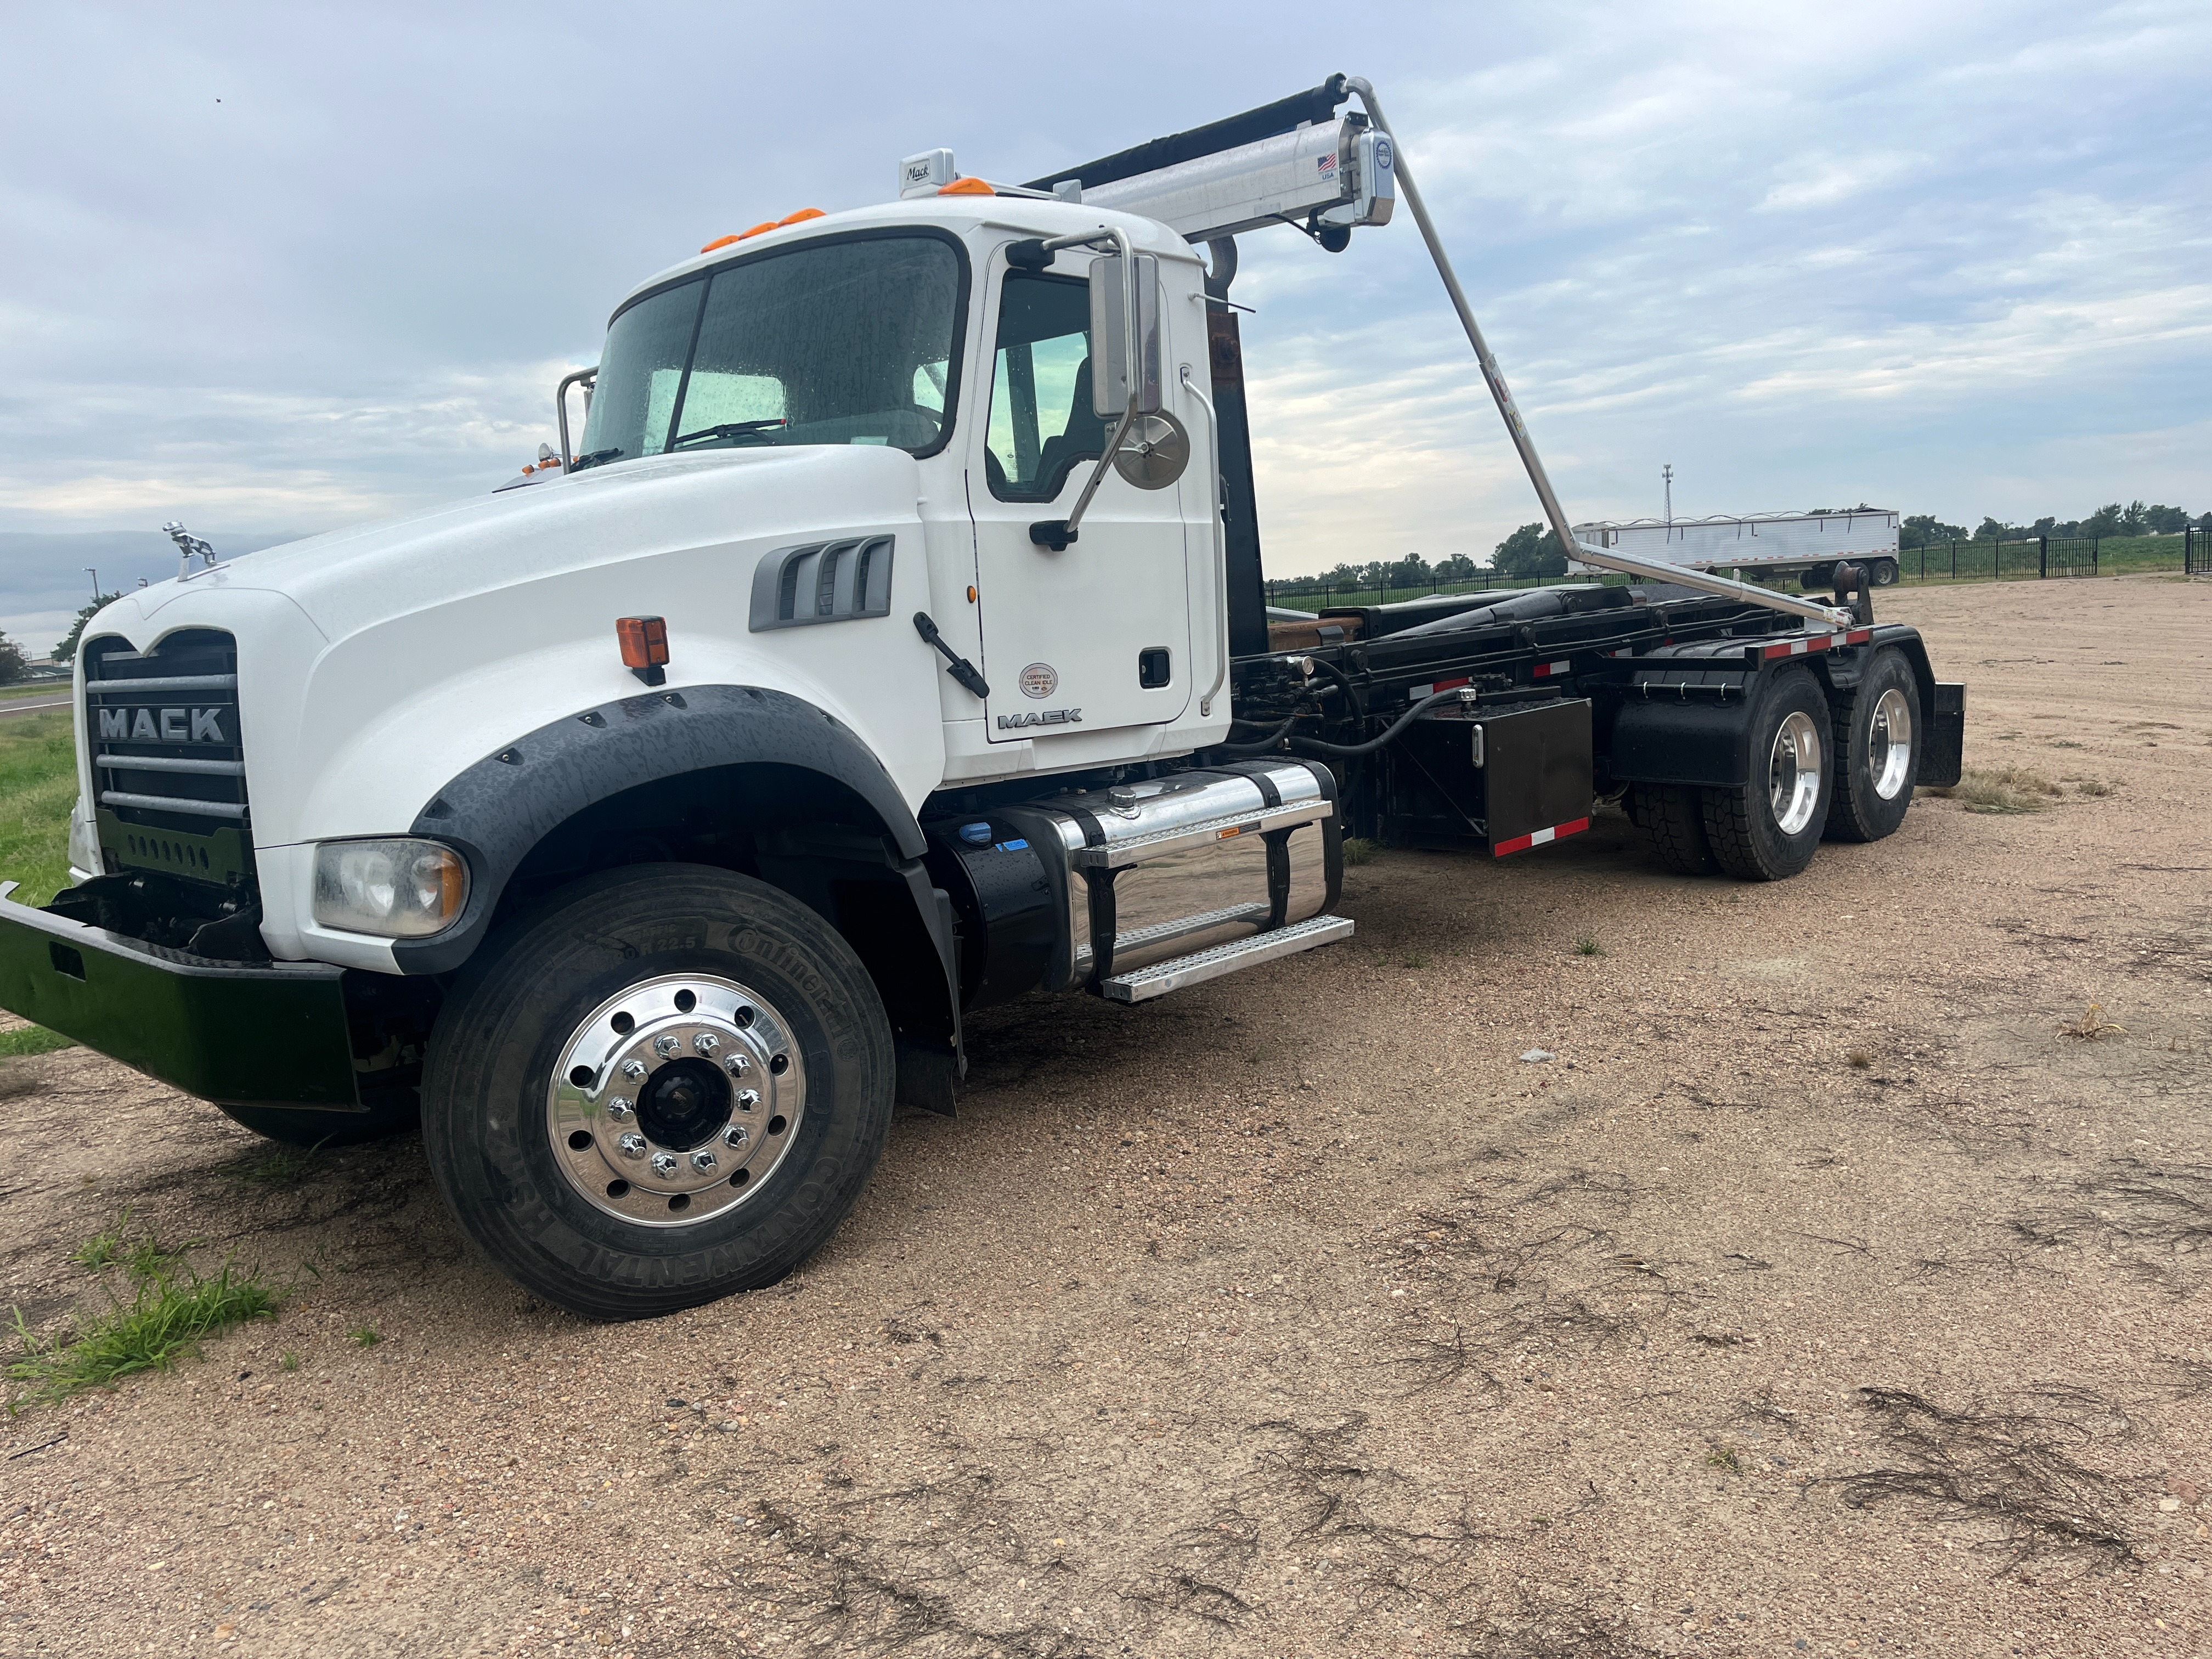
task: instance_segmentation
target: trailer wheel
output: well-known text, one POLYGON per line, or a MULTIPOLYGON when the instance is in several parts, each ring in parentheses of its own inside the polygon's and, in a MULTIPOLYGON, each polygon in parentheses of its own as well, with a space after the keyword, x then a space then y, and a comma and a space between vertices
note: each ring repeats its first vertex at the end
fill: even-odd
POLYGON ((1911 801, 1919 756, 1914 726, 1918 683, 1900 653, 1888 648, 1877 653, 1852 696, 1834 716, 1835 776, 1826 830, 1828 839, 1864 842, 1885 838, 1901 826, 1911 801))
POLYGON ((1810 566, 1801 573, 1799 580, 1801 589, 1808 592, 1832 587, 1835 571, 1834 564, 1810 566))
POLYGON ((1668 869, 1685 875, 1711 875, 1717 868, 1705 830, 1702 791, 1693 785, 1637 784, 1632 793, 1632 811, 1661 863, 1668 869))
POLYGON ((858 1199, 889 1135, 895 1076, 891 1032, 877 990, 851 946, 813 911, 777 888, 715 868, 665 864, 604 872, 565 889, 480 950, 442 1008, 425 1068, 423 1123, 429 1167, 457 1221, 497 1267, 532 1294, 589 1318, 653 1317, 777 1280, 822 1245, 858 1199))
POLYGON ((1743 880, 1777 880, 1802 872, 1816 850, 1827 819, 1831 786, 1826 752, 1832 716, 1821 688, 1810 673, 1797 670, 1771 676, 1758 692, 1749 726, 1749 776, 1740 788, 1706 787, 1703 792, 1705 823, 1713 854, 1726 873, 1743 880))
POLYGON ((1872 561, 1869 568, 1869 580, 1872 586, 1885 586, 1896 585, 1899 580, 1899 567, 1893 559, 1882 558, 1872 561))
POLYGON ((352 1146, 392 1137, 414 1130, 420 1119, 412 1097, 401 1097, 364 1111, 342 1111, 217 1104, 223 1115, 260 1136, 285 1144, 309 1147, 352 1146))

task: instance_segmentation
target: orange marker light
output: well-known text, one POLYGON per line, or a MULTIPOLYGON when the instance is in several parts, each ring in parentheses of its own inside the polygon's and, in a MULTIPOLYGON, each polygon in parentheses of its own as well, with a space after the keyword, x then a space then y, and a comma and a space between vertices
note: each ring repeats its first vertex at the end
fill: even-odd
POLYGON ((777 222, 781 226, 787 226, 825 216, 822 210, 809 207, 795 211, 777 222))
POLYGON ((662 666, 670 658, 666 625, 663 617, 622 617, 615 623, 622 663, 647 685, 661 684, 665 678, 662 666))
POLYGON ((940 195, 975 195, 995 196, 995 188, 985 180, 973 176, 964 176, 941 186, 937 193, 940 195))
POLYGON ((770 221, 759 223, 738 234, 733 240, 747 240, 778 228, 776 222, 770 221))
POLYGON ((737 234, 732 234, 721 236, 703 246, 700 251, 702 253, 710 252, 733 243, 740 239, 737 234))

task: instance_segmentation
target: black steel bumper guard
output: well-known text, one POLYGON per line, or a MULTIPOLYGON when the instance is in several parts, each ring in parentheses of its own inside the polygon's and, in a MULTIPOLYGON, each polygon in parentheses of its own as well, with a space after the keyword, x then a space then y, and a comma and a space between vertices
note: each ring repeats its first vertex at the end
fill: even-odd
POLYGON ((222 1103, 360 1110, 340 967, 321 963, 242 963, 216 961, 137 940, 14 901, 15 882, 0 883, 0 1006, 191 1094, 222 1103))

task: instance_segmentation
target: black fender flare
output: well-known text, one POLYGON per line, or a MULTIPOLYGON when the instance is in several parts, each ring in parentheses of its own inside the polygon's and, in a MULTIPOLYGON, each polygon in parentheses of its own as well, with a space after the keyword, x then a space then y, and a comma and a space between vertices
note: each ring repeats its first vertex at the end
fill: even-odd
POLYGON ((705 684, 622 698, 550 721, 475 763, 441 787, 417 814, 409 833, 453 845, 470 861, 471 890, 459 921, 434 937, 393 942, 394 961, 404 975, 438 975, 458 970, 483 940, 507 884, 526 855, 550 832, 580 811, 625 790, 684 774, 748 762, 777 763, 819 773, 849 788, 874 811, 896 843, 897 866, 941 961, 956 1048, 958 1042, 958 969, 950 906, 926 873, 924 832, 880 761, 856 733, 830 713, 787 692, 750 686, 705 684))

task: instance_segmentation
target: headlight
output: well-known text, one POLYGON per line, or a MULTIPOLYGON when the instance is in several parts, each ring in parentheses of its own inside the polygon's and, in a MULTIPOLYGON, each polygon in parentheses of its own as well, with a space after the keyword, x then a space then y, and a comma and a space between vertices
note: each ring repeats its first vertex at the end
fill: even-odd
POLYGON ((458 918, 467 900, 468 879, 466 862, 451 848, 429 841, 395 838, 325 842, 316 848, 313 913, 319 926, 391 938, 420 937, 438 933, 458 918))

